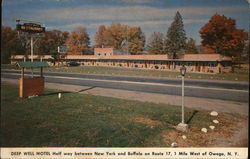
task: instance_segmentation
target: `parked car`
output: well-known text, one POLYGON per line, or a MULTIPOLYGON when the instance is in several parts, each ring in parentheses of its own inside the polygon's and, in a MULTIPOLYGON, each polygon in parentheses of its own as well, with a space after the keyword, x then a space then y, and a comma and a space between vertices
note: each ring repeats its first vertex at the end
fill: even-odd
POLYGON ((80 64, 74 61, 71 61, 67 63, 67 66, 79 66, 80 64))

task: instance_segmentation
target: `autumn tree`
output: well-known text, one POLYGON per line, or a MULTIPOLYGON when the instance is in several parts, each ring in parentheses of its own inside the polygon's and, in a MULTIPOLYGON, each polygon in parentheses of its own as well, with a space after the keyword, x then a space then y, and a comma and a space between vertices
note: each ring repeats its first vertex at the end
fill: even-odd
POLYGON ((57 52, 58 45, 59 46, 64 45, 68 37, 68 34, 70 34, 66 31, 54 30, 50 30, 52 31, 47 31, 43 34, 45 35, 39 39, 38 40, 37 44, 36 44, 38 47, 36 52, 38 53, 36 54, 52 54, 57 52))
POLYGON ((88 34, 86 30, 87 29, 83 27, 79 27, 72 31, 68 38, 66 42, 66 46, 68 47, 68 54, 79 55, 80 55, 84 52, 89 52, 90 46, 89 48, 90 43, 90 39, 88 34))
POLYGON ((185 52, 187 54, 197 54, 198 52, 198 51, 195 44, 195 40, 191 38, 188 40, 187 47, 187 48, 185 52))
POLYGON ((12 29, 11 28, 6 26, 2 26, 1 29, 1 63, 5 64, 10 63, 10 59, 11 55, 20 54, 22 54, 24 52, 24 48, 22 47, 18 37, 17 31, 12 29))
POLYGON ((132 27, 118 23, 113 23, 108 27, 104 29, 104 27, 100 26, 97 33, 96 32, 95 40, 96 46, 99 47, 103 46, 106 47, 112 47, 119 50, 126 51, 127 51, 133 54, 137 54, 141 52, 142 51, 145 44, 145 36, 144 34, 139 27, 132 27))
POLYGON ((154 32, 150 37, 149 40, 148 45, 147 45, 149 53, 152 54, 163 54, 164 52, 163 48, 164 42, 164 35, 162 33, 158 32, 154 32))
POLYGON ((128 31, 128 38, 127 43, 128 51, 132 54, 140 54, 143 50, 145 43, 145 36, 140 27, 130 27, 128 31))
POLYGON ((187 49, 186 48, 186 34, 184 29, 184 25, 183 23, 181 14, 178 12, 177 12, 174 18, 174 20, 171 24, 167 32, 167 34, 165 44, 165 49, 167 53, 172 55, 173 58, 176 58, 176 55, 179 51, 187 49))
POLYGON ((122 25, 118 23, 112 23, 110 27, 107 28, 103 35, 104 37, 105 48, 106 47, 115 47, 113 48, 121 50, 123 42, 126 38, 126 33, 128 33, 128 26, 122 25))
POLYGON ((105 39, 104 34, 106 30, 106 29, 105 25, 101 25, 98 29, 98 30, 95 35, 95 47, 103 47, 105 44, 105 39))
POLYGON ((240 29, 236 29, 236 22, 234 19, 225 17, 224 15, 214 14, 216 15, 212 16, 208 23, 203 26, 199 31, 201 36, 202 40, 201 42, 203 47, 211 50, 215 53, 216 53, 232 57, 237 57, 241 56, 241 54, 245 45, 245 42, 248 38, 248 34, 242 30, 240 29))

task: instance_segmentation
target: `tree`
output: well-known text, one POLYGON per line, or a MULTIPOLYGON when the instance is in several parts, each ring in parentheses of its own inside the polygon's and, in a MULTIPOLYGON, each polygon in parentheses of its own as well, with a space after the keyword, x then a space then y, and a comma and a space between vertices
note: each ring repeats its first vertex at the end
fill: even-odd
POLYGON ((250 43, 249 42, 247 43, 246 44, 243 50, 242 61, 246 62, 247 63, 248 62, 249 64, 249 59, 250 49, 249 45, 250 47, 250 43))
POLYGON ((181 14, 178 12, 177 12, 174 18, 174 20, 169 28, 167 32, 167 37, 165 43, 165 49, 167 53, 172 55, 174 59, 175 57, 176 59, 176 54, 180 51, 186 49, 186 36, 184 28, 184 24, 183 23, 181 14))
POLYGON ((102 47, 100 46, 108 47, 112 47, 119 50, 126 51, 127 51, 133 54, 137 54, 141 52, 145 44, 145 36, 140 27, 132 27, 118 23, 112 23, 111 26, 104 29, 104 27, 100 26, 97 33, 96 34, 95 39, 96 47, 102 47))
POLYGON ((241 54, 245 45, 245 41, 249 38, 247 33, 240 29, 236 29, 236 23, 234 19, 225 17, 224 15, 214 14, 216 15, 212 16, 208 23, 203 26, 199 31, 201 35, 202 40, 201 42, 203 47, 211 50, 215 53, 221 54, 227 56, 233 57, 237 57, 241 56, 241 54))
POLYGON ((106 30, 106 29, 105 25, 101 25, 101 27, 100 25, 97 33, 96 31, 95 38, 95 47, 104 47, 105 45, 105 40, 104 33, 106 30))
POLYGON ((128 51, 132 54, 140 54, 143 50, 145 43, 145 36, 143 32, 142 32, 140 27, 130 27, 128 33, 128 41, 127 39, 128 51))
POLYGON ((89 52, 90 46, 89 48, 90 43, 90 39, 88 34, 87 33, 86 29, 83 27, 79 27, 72 31, 68 38, 66 42, 66 46, 68 47, 68 54, 78 55, 82 55, 83 52, 89 52))
POLYGON ((163 47, 164 43, 163 34, 159 32, 155 32, 150 36, 148 44, 148 50, 150 54, 163 54, 164 52, 163 47))
POLYGON ((65 31, 65 32, 58 30, 54 30, 50 31, 47 31, 45 32, 43 37, 39 39, 36 45, 38 46, 36 53, 39 54, 53 54, 57 53, 58 46, 64 45, 68 37, 69 33, 65 31))
POLYGON ((191 38, 188 40, 187 47, 187 48, 185 52, 187 54, 197 54, 198 52, 198 51, 195 44, 195 40, 191 38))
POLYGON ((105 43, 105 47, 115 47, 113 48, 121 50, 122 46, 123 46, 123 42, 126 38, 125 35, 128 31, 128 26, 122 25, 118 23, 112 23, 110 27, 107 28, 103 35, 105 40, 104 39, 105 43))
POLYGON ((18 35, 16 30, 12 30, 11 28, 6 26, 2 26, 1 29, 2 29, 1 36, 1 63, 5 64, 10 63, 10 59, 11 55, 15 55, 24 52, 24 48, 22 47, 20 42, 18 38, 18 35))

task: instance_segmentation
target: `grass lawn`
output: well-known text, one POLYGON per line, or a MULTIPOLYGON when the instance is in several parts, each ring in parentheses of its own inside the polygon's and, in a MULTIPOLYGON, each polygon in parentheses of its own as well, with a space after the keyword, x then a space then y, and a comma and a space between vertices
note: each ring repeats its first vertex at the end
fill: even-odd
MULTIPOLYGON (((65 72, 72 73, 93 74, 111 75, 130 76, 138 76, 157 77, 161 77, 176 78, 181 74, 178 72, 165 71, 155 70, 150 70, 135 68, 128 68, 110 67, 90 66, 80 66, 78 67, 53 67, 45 68, 44 71, 53 72, 65 72)), ((249 77, 248 73, 224 73, 220 74, 198 73, 187 73, 185 78, 195 79, 199 79, 220 80, 241 81, 248 81, 249 77)), ((18 69, 14 67, 16 66, 11 65, 2 65, 2 69, 18 69)))
MULTIPOLYGON (((58 90, 46 90, 45 95, 37 97, 22 99, 18 98, 18 86, 2 83, 1 96, 1 139, 2 147, 34 147, 38 146, 55 147, 122 147, 154 147, 169 146, 172 142, 177 140, 177 137, 172 137, 167 133, 183 135, 173 128, 180 122, 181 116, 181 107, 172 106, 163 104, 156 104, 144 102, 139 102, 121 99, 66 92, 62 94, 62 98, 58 99, 57 94, 58 90)), ((212 122, 212 118, 207 111, 199 110, 189 122, 190 131, 186 145, 195 140, 199 141, 199 144, 195 143, 193 144, 200 146, 207 142, 201 134, 200 129, 203 127, 208 127, 212 122)), ((191 109, 186 109, 186 122, 190 119, 195 110, 191 109)), ((232 121, 235 119, 231 116, 226 117, 232 121)), ((218 131, 224 127, 219 124, 218 131)))
MULTIPOLYGON (((2 134, 1 132, 2 146, 62 146, 76 146, 99 147, 129 147, 137 146, 141 147, 148 146, 169 146, 171 143, 164 142, 161 134, 163 131, 174 130, 173 126, 177 125, 180 121, 181 115, 181 111, 180 107, 132 101, 120 99, 72 93, 63 93, 62 97, 59 101, 55 90, 46 90, 45 95, 33 98, 22 99, 18 98, 18 87, 14 85, 2 84, 2 92, 1 104, 2 102, 1 118, 2 134)), ((199 111, 190 122, 190 126, 200 128, 201 125, 206 126, 211 122, 211 118, 206 111, 199 111)), ((187 109, 186 121, 190 117, 194 110, 187 109)))

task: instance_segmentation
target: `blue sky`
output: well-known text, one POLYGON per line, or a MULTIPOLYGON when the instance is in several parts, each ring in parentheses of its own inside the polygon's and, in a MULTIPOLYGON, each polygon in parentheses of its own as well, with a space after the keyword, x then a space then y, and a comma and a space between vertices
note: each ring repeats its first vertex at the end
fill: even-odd
POLYGON ((206 24, 210 18, 212 16, 216 13, 225 15, 226 17, 230 17, 236 20, 237 28, 249 31, 249 3, 245 0, 3 0, 2 9, 2 25, 9 26, 14 28, 16 23, 15 19, 23 19, 37 21, 45 24, 47 30, 51 30, 55 29, 67 31, 71 31, 78 26, 82 26, 86 27, 91 39, 91 45, 94 45, 94 35, 100 25, 104 23, 107 27, 113 22, 118 22, 127 25, 141 27, 146 36, 147 41, 153 32, 161 32, 166 35, 167 30, 173 20, 176 12, 179 11, 183 17, 184 25, 187 36, 195 39, 197 44, 199 45, 201 40, 199 33, 200 28, 206 24))

